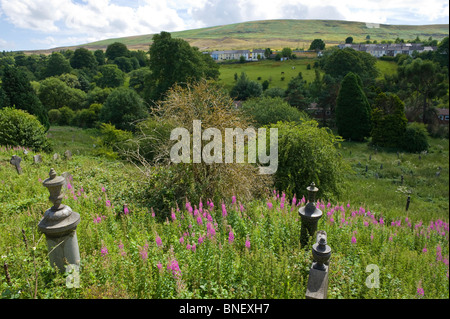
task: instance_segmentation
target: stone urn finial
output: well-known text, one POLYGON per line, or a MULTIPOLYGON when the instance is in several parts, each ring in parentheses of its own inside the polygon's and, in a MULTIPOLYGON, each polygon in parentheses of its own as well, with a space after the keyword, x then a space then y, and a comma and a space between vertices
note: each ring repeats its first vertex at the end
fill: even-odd
POLYGON ((64 205, 61 204, 63 197, 61 190, 65 182, 65 179, 61 176, 57 176, 56 172, 52 167, 49 173, 49 178, 48 178, 43 182, 43 186, 47 188, 48 189, 50 194, 49 199, 53 204, 53 207, 50 209, 55 211, 64 208, 64 205))

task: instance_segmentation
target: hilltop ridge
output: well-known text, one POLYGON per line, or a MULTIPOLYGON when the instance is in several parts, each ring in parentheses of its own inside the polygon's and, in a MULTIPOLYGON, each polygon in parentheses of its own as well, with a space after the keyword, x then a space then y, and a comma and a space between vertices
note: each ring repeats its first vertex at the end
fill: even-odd
MULTIPOLYGON (((313 39, 319 38, 329 45, 342 43, 349 36, 353 37, 354 42, 362 42, 369 38, 373 41, 394 40, 398 37, 407 40, 412 40, 416 38, 427 39, 431 37, 436 40, 440 40, 449 34, 449 24, 423 25, 394 25, 334 20, 305 20, 285 19, 283 20, 269 20, 253 21, 210 27, 181 31, 171 32, 173 37, 181 38, 189 42, 191 46, 195 46, 202 50, 215 50, 261 48, 271 47, 276 49, 286 47, 302 49, 308 49, 309 45, 313 39)), ((75 49, 79 47, 84 47, 91 50, 104 49, 113 42, 121 42, 127 45, 131 50, 147 50, 152 41, 153 34, 147 34, 118 38, 113 38, 79 45, 42 50, 26 51, 31 52, 46 53, 66 49, 75 49)))

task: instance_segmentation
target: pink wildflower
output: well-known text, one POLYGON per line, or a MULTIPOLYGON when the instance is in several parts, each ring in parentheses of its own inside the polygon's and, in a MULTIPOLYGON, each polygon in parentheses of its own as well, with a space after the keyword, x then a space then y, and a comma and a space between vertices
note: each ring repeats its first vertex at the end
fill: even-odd
POLYGON ((230 244, 234 241, 235 238, 234 235, 233 231, 230 231, 229 234, 229 236, 228 240, 230 244))
POLYGON ((161 247, 162 245, 162 241, 160 237, 158 235, 156 238, 156 243, 158 247, 161 247))
POLYGON ((104 187, 102 187, 101 190, 103 192, 105 192, 106 191, 104 187))
POLYGON ((351 241, 352 244, 356 244, 357 241, 355 236, 352 236, 351 241))
POLYGON ((101 248, 101 254, 102 256, 106 256, 108 253, 107 247, 105 246, 101 248))
POLYGON ((417 294, 421 297, 425 296, 424 295, 424 289, 422 287, 418 287, 417 290, 417 294))
POLYGON ((232 204, 235 204, 236 202, 236 196, 233 195, 232 198, 232 204))
POLYGON ((226 207, 224 203, 223 201, 221 207, 222 205, 222 216, 225 217, 227 216, 227 212, 226 207))
POLYGON ((271 202, 267 202, 268 209, 272 209, 273 208, 273 204, 271 202))
POLYGON ((248 249, 250 249, 250 244, 251 246, 250 240, 248 238, 248 236, 245 242, 245 247, 248 249))

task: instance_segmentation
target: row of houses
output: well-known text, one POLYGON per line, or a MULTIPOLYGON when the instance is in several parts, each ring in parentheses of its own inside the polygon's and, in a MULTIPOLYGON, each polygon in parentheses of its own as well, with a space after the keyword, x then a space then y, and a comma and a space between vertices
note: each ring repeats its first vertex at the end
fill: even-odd
POLYGON ((257 49, 253 50, 232 50, 214 51, 210 53, 211 57, 216 61, 237 60, 239 60, 242 56, 244 57, 246 61, 258 61, 265 58, 264 54, 265 50, 260 49, 257 49))
POLYGON ((428 51, 435 51, 437 47, 425 46, 420 43, 403 43, 399 44, 340 44, 337 46, 341 49, 347 48, 351 48, 357 51, 363 51, 368 53, 377 58, 384 56, 395 56, 398 54, 406 54, 412 56, 414 52, 420 53, 428 51))

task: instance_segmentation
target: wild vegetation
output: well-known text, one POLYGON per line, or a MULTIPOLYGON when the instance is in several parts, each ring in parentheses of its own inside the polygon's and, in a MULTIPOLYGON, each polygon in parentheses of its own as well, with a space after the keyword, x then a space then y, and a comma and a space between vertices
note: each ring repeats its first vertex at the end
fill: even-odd
POLYGON ((0 277, 2 297, 10 298, 303 298, 311 261, 311 241, 304 247, 299 242, 301 224, 297 210, 306 204, 307 187, 313 181, 320 188, 315 206, 323 211, 318 227, 328 232, 328 241, 333 250, 329 289, 329 298, 448 298, 448 153, 448 126, 440 125, 435 114, 437 108, 448 105, 448 64, 440 57, 448 46, 448 38, 441 40, 435 53, 410 56, 400 55, 382 63, 369 55, 349 49, 326 48, 321 58, 308 60, 272 61, 219 65, 183 40, 164 32, 155 36, 149 51, 132 51, 118 41, 110 44, 105 52, 80 49, 53 53, 49 56, 3 52, 0 59, 0 144, 0 250, 4 271, 0 277), (193 120, 202 120, 202 128, 278 128, 278 171, 270 176, 258 175, 259 162, 241 164, 173 163, 170 158, 171 148, 176 141, 171 135, 172 128, 181 127, 193 136, 193 120), (74 176, 66 185, 64 202, 82 216, 78 230, 81 255, 81 289, 67 289, 66 274, 59 274, 48 264, 45 237, 35 228, 48 204, 48 191, 41 185, 51 167, 74 176), (254 78, 262 69, 272 67, 279 77, 283 66, 286 86, 278 86, 267 77, 271 71, 254 78), (380 288, 371 288, 366 283, 368 265, 379 267, 380 288), (18 175, 9 161, 14 153, 22 156, 23 174, 18 175), (53 159, 53 152, 63 153, 68 148, 74 155, 72 159, 53 159), (42 154, 43 163, 34 163, 32 155, 42 154), (316 121, 312 117, 318 109, 325 115, 316 121), (412 201, 405 210, 407 195, 412 201))

